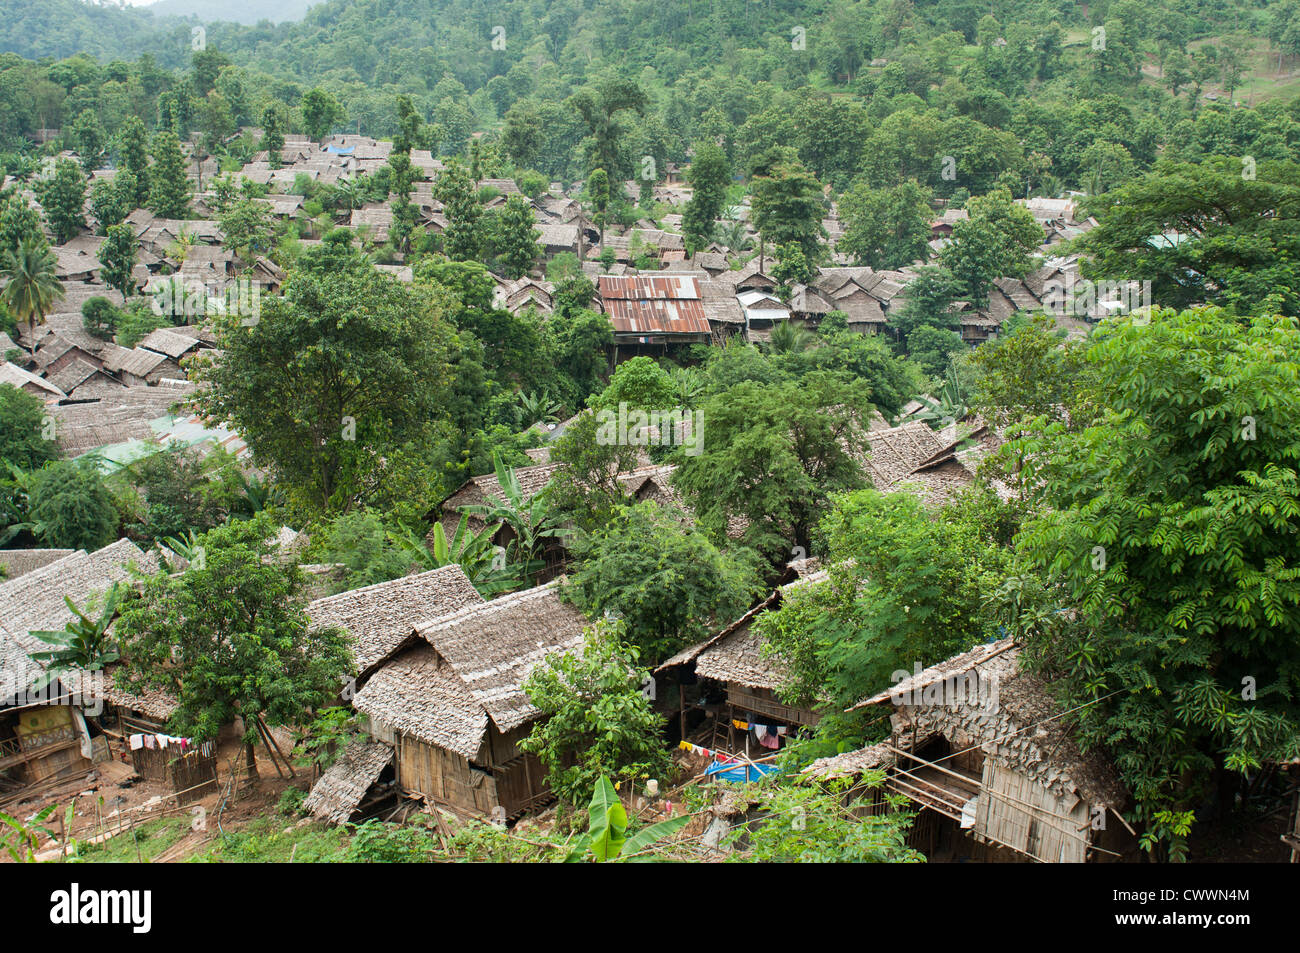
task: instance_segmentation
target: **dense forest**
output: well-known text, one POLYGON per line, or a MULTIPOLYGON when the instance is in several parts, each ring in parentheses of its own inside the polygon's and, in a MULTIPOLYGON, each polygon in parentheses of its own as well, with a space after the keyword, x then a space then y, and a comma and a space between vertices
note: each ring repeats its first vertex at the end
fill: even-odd
MULTIPOLYGON (((1071 714, 1069 751, 1104 759, 1127 795, 1121 816, 1134 858, 1208 857, 1242 826, 1275 823, 1300 743, 1300 327, 1300 1, 830 0, 326 0, 294 22, 239 24, 65 0, 0 0, 0 331, 12 345, 0 398, 0 538, 11 549, 97 553, 124 538, 157 561, 131 584, 79 595, 57 661, 113 674, 122 691, 174 695, 169 731, 209 739, 239 716, 251 774, 271 746, 250 724, 292 728, 315 770, 366 734, 337 688, 407 666, 410 630, 362 665, 344 629, 311 624, 320 601, 459 566, 468 602, 530 598, 556 578, 583 653, 549 652, 514 689, 539 720, 508 744, 541 764, 560 807, 554 842, 511 841, 501 824, 453 842, 473 859, 558 859, 585 850, 616 795, 677 774, 665 738, 689 751, 686 688, 662 672, 743 620, 783 679, 766 700, 775 710, 817 713, 761 736, 782 752, 755 803, 820 821, 793 834, 757 827, 739 859, 921 860, 908 812, 854 816, 827 790, 786 782, 806 769, 898 739, 885 709, 863 702, 903 674, 1006 640, 1041 697, 1071 714), (98 362, 99 386, 139 391, 184 385, 185 410, 230 430, 214 453, 169 444, 124 463, 70 444, 60 428, 86 410, 65 381, 61 332, 98 362), (665 278, 677 264, 740 313, 745 334, 713 326, 671 345, 618 324, 626 284, 665 278), (156 304, 187 275, 265 281, 256 321, 217 309, 166 313, 156 304), (1042 293, 1048 277, 1145 283, 1146 307, 1064 313, 1042 293), (699 444, 625 440, 627 408, 705 421, 699 444), (879 317, 872 327, 832 296, 853 281, 879 317), (908 480, 945 466, 962 485, 917 495, 908 480), (911 442, 902 475, 885 468, 892 439, 911 442), (747 337, 762 309, 790 319, 747 337), (156 350, 191 333, 172 365, 156 350), (79 313, 58 304, 76 282, 79 313), (572 230, 563 251, 541 234, 572 230)), ((338 857, 432 858, 448 845, 373 823, 338 857)))

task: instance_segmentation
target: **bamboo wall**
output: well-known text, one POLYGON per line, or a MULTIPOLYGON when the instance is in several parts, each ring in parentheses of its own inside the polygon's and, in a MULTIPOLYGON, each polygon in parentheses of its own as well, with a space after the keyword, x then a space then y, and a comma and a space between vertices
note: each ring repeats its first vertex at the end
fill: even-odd
POLYGON ((473 768, 467 758, 399 733, 397 737, 397 779, 402 788, 461 810, 490 816, 498 803, 495 779, 483 770, 473 768))
POLYGON ((1002 843, 1046 862, 1081 863, 1086 862, 1090 819, 1087 805, 1076 797, 1060 798, 1025 775, 986 759, 973 836, 987 835, 1002 843))

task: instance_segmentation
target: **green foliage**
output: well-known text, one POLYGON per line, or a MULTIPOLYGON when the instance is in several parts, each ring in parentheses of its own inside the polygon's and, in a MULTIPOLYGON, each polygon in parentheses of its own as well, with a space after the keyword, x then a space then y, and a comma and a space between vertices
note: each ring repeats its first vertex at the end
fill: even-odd
POLYGON ((164 130, 155 135, 152 147, 153 162, 148 173, 150 188, 147 207, 161 218, 183 219, 190 216, 190 187, 186 176, 185 159, 175 132, 164 130))
POLYGON ((536 574, 545 566, 542 559, 548 540, 566 535, 551 507, 548 488, 544 488, 530 496, 526 495, 521 486, 516 471, 506 465, 499 455, 494 460, 494 470, 498 481, 499 495, 489 497, 486 503, 461 507, 461 513, 477 516, 489 525, 509 527, 511 537, 504 548, 508 562, 518 564, 526 579, 536 574))
POLYGON ((820 242, 827 236, 821 223, 825 210, 821 184, 788 149, 776 148, 763 157, 751 172, 753 223, 767 244, 774 247, 796 245, 810 268, 821 262, 825 252, 820 242))
POLYGON ((358 736, 361 730, 358 713, 349 707, 334 706, 322 709, 303 727, 294 732, 294 752, 303 755, 299 763, 305 766, 314 765, 322 772, 334 764, 342 754, 348 743, 358 736))
POLYGON ((615 509, 613 521, 574 544, 579 567, 571 573, 566 594, 590 616, 611 611, 625 621, 627 637, 653 665, 742 614, 761 589, 755 568, 744 552, 726 553, 715 545, 677 510, 648 501, 615 509))
POLYGON ((588 403, 592 408, 617 410, 620 403, 625 403, 628 407, 646 410, 676 408, 676 387, 671 377, 652 357, 638 356, 622 363, 618 366, 605 389, 598 395, 591 398, 588 403))
POLYGON ((14 863, 36 863, 36 852, 43 839, 55 840, 56 834, 44 824, 58 808, 58 804, 50 804, 40 810, 29 821, 24 822, 4 812, 0 812, 0 846, 14 863))
POLYGON ((1021 436, 1009 449, 1023 461, 1025 485, 1043 509, 1017 536, 1017 554, 1051 586, 1038 601, 1067 610, 1020 626, 1035 666, 1049 677, 1067 707, 1083 706, 1074 717, 1080 746, 1108 748, 1136 801, 1135 814, 1177 854, 1180 834, 1155 814, 1192 810, 1222 774, 1246 774, 1296 753, 1300 663, 1300 576, 1292 543, 1300 523, 1300 488, 1296 473, 1300 450, 1300 335, 1292 319, 1261 317, 1244 322, 1210 307, 1106 322, 1094 334, 1085 356, 1097 383, 1098 418, 1072 431, 1058 423, 1021 436))
POLYGON ((277 810, 280 814, 290 817, 298 817, 303 815, 302 804, 308 794, 303 789, 290 787, 284 790, 277 804, 277 810))
POLYGON ((110 494, 94 465, 76 461, 60 461, 46 464, 34 477, 30 494, 30 511, 38 538, 48 547, 94 550, 102 547, 117 538, 118 514, 110 494))
POLYGON ((58 448, 55 442, 46 438, 46 413, 44 405, 39 399, 15 387, 0 386, 0 463, 10 464, 23 470, 33 470, 58 457, 58 448))
POLYGON ((450 397, 455 341, 426 296, 386 275, 369 270, 351 269, 333 273, 293 272, 282 295, 265 301, 256 325, 232 325, 222 332, 225 360, 198 373, 213 386, 200 399, 215 417, 232 421, 260 460, 272 465, 287 491, 305 506, 337 513, 379 497, 408 450, 412 461, 427 450, 450 397))
POLYGON ((541 255, 538 239, 541 233, 534 227, 534 216, 532 208, 528 201, 520 196, 511 196, 493 222, 490 242, 502 276, 511 279, 517 279, 527 274, 541 255))
POLYGON ((934 217, 930 205, 930 191, 913 180, 894 187, 874 189, 861 181, 839 199, 839 212, 845 231, 837 246, 840 251, 853 256, 856 264, 880 270, 901 268, 928 257, 927 243, 930 239, 930 221, 934 217))
MULTIPOLYGON (((922 863, 926 858, 905 843, 915 814, 899 810, 860 816, 845 805, 841 791, 835 788, 825 790, 805 785, 758 785, 753 792, 759 803, 757 818, 732 830, 724 843, 738 850, 727 859, 732 862, 763 863, 922 863)), ((883 784, 883 773, 875 772, 863 781, 869 787, 883 784)), ((898 808, 906 800, 890 796, 898 808)))
POLYGON ((340 515, 327 526, 321 559, 329 564, 345 566, 346 576, 335 586, 338 592, 351 590, 394 579, 406 574, 412 564, 411 556, 400 546, 391 541, 381 515, 369 509, 358 509, 340 515))
POLYGON ((809 547, 812 530, 829 507, 830 494, 862 485, 863 478, 855 457, 866 443, 860 423, 869 411, 860 388, 842 384, 825 372, 815 372, 797 383, 763 384, 745 380, 707 399, 700 410, 705 425, 699 455, 679 454, 675 483, 705 526, 718 533, 738 518, 747 524, 742 539, 774 559, 787 560, 793 546, 809 547))
POLYGON ((86 189, 85 177, 77 163, 70 159, 59 159, 55 164, 53 176, 39 184, 39 192, 46 219, 55 236, 56 243, 61 244, 71 239, 86 227, 83 213, 86 189))
POLYGON ((349 637, 343 630, 312 627, 304 610, 303 576, 295 565, 281 565, 272 542, 277 526, 267 515, 219 527, 199 537, 204 559, 174 577, 163 571, 144 580, 140 594, 124 605, 116 627, 126 663, 118 674, 119 683, 136 691, 153 687, 175 693, 179 706, 169 723, 174 730, 199 738, 212 738, 238 715, 245 719, 245 744, 256 744, 255 717, 262 717, 271 725, 301 724, 309 710, 336 696, 343 675, 351 669, 349 637))
POLYGON ((438 844, 431 832, 422 828, 399 825, 373 819, 364 822, 357 827, 347 852, 347 861, 355 863, 418 863, 432 861, 438 852, 438 844))
POLYGON ((754 623, 773 651, 790 662, 790 676, 781 694, 795 704, 826 700, 840 710, 898 679, 894 673, 929 666, 998 634, 983 606, 984 595, 1006 574, 1010 558, 996 538, 986 508, 996 506, 995 499, 971 494, 964 504, 929 509, 911 492, 882 493, 871 489, 842 495, 824 522, 830 580, 791 589, 779 610, 761 615, 754 623))
POLYGON ((1292 161, 1252 161, 1223 157, 1195 163, 1167 161, 1089 202, 1088 208, 1101 224, 1077 244, 1093 257, 1084 266, 1087 276, 1122 281, 1150 280, 1153 301, 1180 309, 1203 302, 1232 307, 1244 314, 1278 313, 1300 316, 1300 275, 1296 263, 1300 253, 1300 165, 1292 161))
POLYGON ((703 143, 697 149, 687 177, 694 190, 683 214, 683 233, 688 248, 694 252, 708 245, 714 234, 717 220, 721 218, 726 196, 726 188, 731 182, 731 170, 725 154, 718 146, 712 143, 703 143))
POLYGON ((84 302, 81 309, 83 317, 83 328, 89 333, 104 340, 111 340, 123 313, 107 298, 102 296, 94 296, 84 302))
POLYGON ((101 274, 106 284, 122 293, 124 298, 128 298, 135 292, 135 281, 132 273, 136 262, 136 237, 132 226, 123 224, 107 227, 107 239, 100 246, 98 256, 102 265, 101 274))
POLYGON ((1052 319, 1037 314, 1030 322, 995 340, 985 342, 973 353, 972 362, 976 375, 976 388, 972 403, 979 414, 999 427, 1005 427, 1042 417, 1050 421, 1084 421, 1087 416, 1090 370, 1083 358, 1087 346, 1083 342, 1068 339, 1054 329, 1052 319))
POLYGON ((16 248, 5 252, 0 268, 7 280, 0 298, 16 320, 27 323, 29 332, 34 333, 35 328, 53 308, 55 301, 64 295, 63 284, 56 276, 57 259, 42 235, 38 231, 21 239, 16 248))
POLYGON ((1038 250, 1044 239, 1043 229, 1027 209, 1014 203, 1010 194, 1000 188, 984 196, 972 198, 967 204, 971 216, 955 223, 951 243, 940 252, 939 261, 952 275, 962 297, 980 308, 987 303, 989 289, 994 279, 1001 277, 1022 278, 1031 268, 1030 253, 1038 250))
POLYGON ((663 778, 672 766, 662 738, 664 719, 655 712, 643 687, 651 678, 649 670, 640 664, 638 648, 624 641, 624 625, 603 620, 586 629, 582 652, 553 654, 531 672, 524 683, 524 692, 545 717, 536 722, 521 747, 537 756, 547 772, 550 789, 560 798, 573 806, 599 777, 608 775, 632 785, 647 778, 663 778))

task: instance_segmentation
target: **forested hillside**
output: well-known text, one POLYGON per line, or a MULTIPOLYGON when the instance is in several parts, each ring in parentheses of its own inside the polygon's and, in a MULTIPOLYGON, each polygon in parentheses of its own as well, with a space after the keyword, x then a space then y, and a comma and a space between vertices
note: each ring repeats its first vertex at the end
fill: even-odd
MULTIPOLYGON (((1073 861, 1300 855, 1300 0, 991 0, 329 0, 282 24, 206 21, 223 7, 170 1, 152 12, 57 0, 0 0, 0 672, 21 688, 94 674, 106 715, 56 759, 19 745, 32 717, 76 717, 0 702, 0 829, 34 857, 36 802, 81 795, 92 755, 156 769, 149 738, 207 758, 214 809, 275 765, 280 812, 349 827, 319 857, 361 859, 660 859, 1073 861), (996 697, 934 698, 957 677, 996 697)), ((273 857, 298 847, 193 829, 192 847, 211 857, 273 857)), ((87 799, 62 836, 112 837, 87 799)))

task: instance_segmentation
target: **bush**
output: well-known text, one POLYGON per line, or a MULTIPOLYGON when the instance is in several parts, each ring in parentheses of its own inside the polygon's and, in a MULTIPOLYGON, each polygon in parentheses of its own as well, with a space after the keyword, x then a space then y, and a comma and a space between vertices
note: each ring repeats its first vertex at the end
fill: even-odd
POLYGON ((574 806, 584 804, 601 775, 632 782, 649 777, 662 778, 672 765, 662 742, 663 717, 656 713, 641 686, 652 683, 649 670, 639 665, 637 648, 623 642, 623 624, 600 621, 587 630, 582 655, 565 653, 550 657, 527 677, 523 687, 530 700, 544 715, 519 747, 536 755, 548 773, 550 788, 562 801, 574 806))
POLYGON ((438 849, 436 842, 429 832, 420 828, 369 820, 358 826, 348 850, 347 861, 358 863, 415 863, 429 861, 438 849))
POLYGON ((96 296, 89 299, 82 305, 83 327, 91 335, 104 340, 111 340, 123 316, 122 312, 107 297, 96 296))
POLYGON ((298 817, 305 816, 302 806, 308 792, 292 787, 285 790, 280 797, 277 808, 280 813, 291 817, 298 817))
POLYGON ((99 474, 93 467, 71 461, 47 464, 34 478, 30 498, 30 511, 39 539, 49 547, 94 550, 116 540, 118 515, 109 492, 99 474))
POLYGON ((45 409, 40 400, 14 387, 0 386, 0 462, 6 462, 24 470, 34 469, 57 457, 57 444, 44 438, 45 409))

